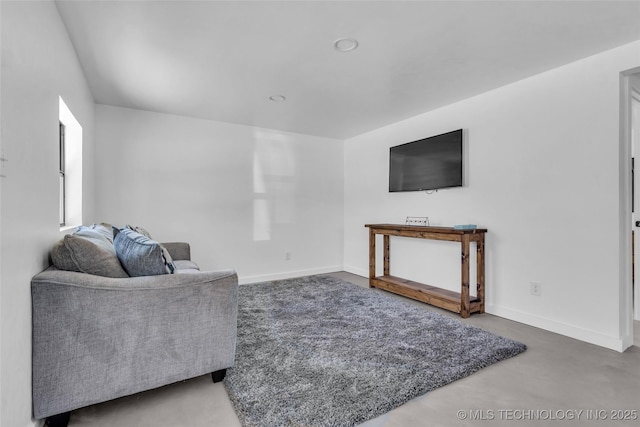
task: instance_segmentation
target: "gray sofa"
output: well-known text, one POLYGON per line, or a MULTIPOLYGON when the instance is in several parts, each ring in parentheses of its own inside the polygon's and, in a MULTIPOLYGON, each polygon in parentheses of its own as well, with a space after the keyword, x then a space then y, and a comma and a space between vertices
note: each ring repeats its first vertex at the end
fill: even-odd
POLYGON ((197 264, 190 260, 190 246, 186 243, 169 243, 163 245, 171 256, 175 274, 133 277, 104 277, 83 272, 62 270, 53 266, 33 277, 31 285, 33 313, 33 414, 36 419, 48 418, 49 425, 66 425, 72 410, 209 373, 215 382, 223 380, 226 368, 233 367, 236 344, 237 292, 237 275, 233 270, 209 272, 199 271, 197 264))

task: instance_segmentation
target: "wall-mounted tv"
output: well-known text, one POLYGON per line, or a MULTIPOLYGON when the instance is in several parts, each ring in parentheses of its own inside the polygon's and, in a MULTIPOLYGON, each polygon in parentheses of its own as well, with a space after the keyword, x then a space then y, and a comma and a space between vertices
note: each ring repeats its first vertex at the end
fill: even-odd
POLYGON ((459 187, 463 185, 463 130, 459 129, 451 132, 395 146, 390 148, 389 187, 389 192, 435 190, 444 188, 459 187))

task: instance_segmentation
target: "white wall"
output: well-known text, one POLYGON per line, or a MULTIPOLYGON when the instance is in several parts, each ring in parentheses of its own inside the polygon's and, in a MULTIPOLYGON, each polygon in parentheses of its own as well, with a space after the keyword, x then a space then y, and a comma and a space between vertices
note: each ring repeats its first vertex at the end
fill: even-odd
POLYGON ((146 227, 153 238, 162 241, 189 241, 193 258, 204 269, 234 268, 244 282, 338 270, 342 269, 343 217, 343 145, 341 141, 177 116, 101 105, 96 105, 97 177, 97 208, 103 221, 118 225, 132 224, 146 227), (284 259, 287 252, 291 254, 291 260, 284 259))
MULTIPOLYGON (((640 41, 562 67, 405 121, 347 140, 345 146, 345 269, 367 276, 368 236, 364 223, 402 223, 407 215, 428 216, 433 226, 474 223, 487 228, 487 312, 544 328, 620 351, 624 339, 619 328, 619 114, 620 72, 640 65, 640 41), (465 128, 466 183, 463 188, 442 191, 429 195, 422 193, 388 193, 388 147, 452 130, 465 128), (530 281, 542 282, 542 297, 530 295, 530 281)), ((455 244, 391 239, 392 274, 453 289, 460 280, 458 248, 455 244)))
POLYGON ((0 180, 2 199, 0 220, 1 248, 1 334, 2 340, 0 369, 1 383, 1 411, 0 426, 18 427, 36 424, 31 419, 31 311, 30 278, 47 266, 49 248, 60 237, 58 209, 58 100, 61 95, 84 129, 85 194, 84 199, 85 218, 91 220, 94 213, 93 198, 93 140, 94 103, 71 43, 53 2, 1 2, 1 45, 2 49, 1 96, 2 151, 8 161, 2 171, 7 177, 0 180))

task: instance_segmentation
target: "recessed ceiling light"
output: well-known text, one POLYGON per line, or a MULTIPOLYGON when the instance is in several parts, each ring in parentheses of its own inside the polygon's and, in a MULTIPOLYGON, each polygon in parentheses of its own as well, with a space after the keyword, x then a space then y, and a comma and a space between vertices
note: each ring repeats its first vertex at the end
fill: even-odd
POLYGON ((350 38, 343 38, 336 40, 334 43, 334 48, 339 51, 344 52, 346 52, 354 50, 358 47, 358 42, 356 39, 350 38))
POLYGON ((273 95, 269 97, 270 100, 274 102, 282 102, 286 100, 286 97, 282 95, 273 95))

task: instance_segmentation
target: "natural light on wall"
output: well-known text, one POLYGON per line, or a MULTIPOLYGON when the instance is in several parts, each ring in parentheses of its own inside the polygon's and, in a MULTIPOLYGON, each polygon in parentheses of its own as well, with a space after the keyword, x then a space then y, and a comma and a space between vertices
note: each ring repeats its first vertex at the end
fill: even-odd
POLYGON ((61 230, 75 227, 82 224, 82 128, 61 97, 59 99, 59 120, 64 130, 64 147, 60 149, 64 160, 60 162, 64 167, 64 184, 60 185, 61 198, 61 230))
POLYGON ((253 204, 254 234, 254 241, 265 241, 272 239, 272 223, 285 224, 294 222, 295 206, 293 202, 295 190, 295 165, 294 142, 289 136, 278 133, 260 130, 255 132, 256 145, 253 161, 253 176, 254 198, 253 204))

